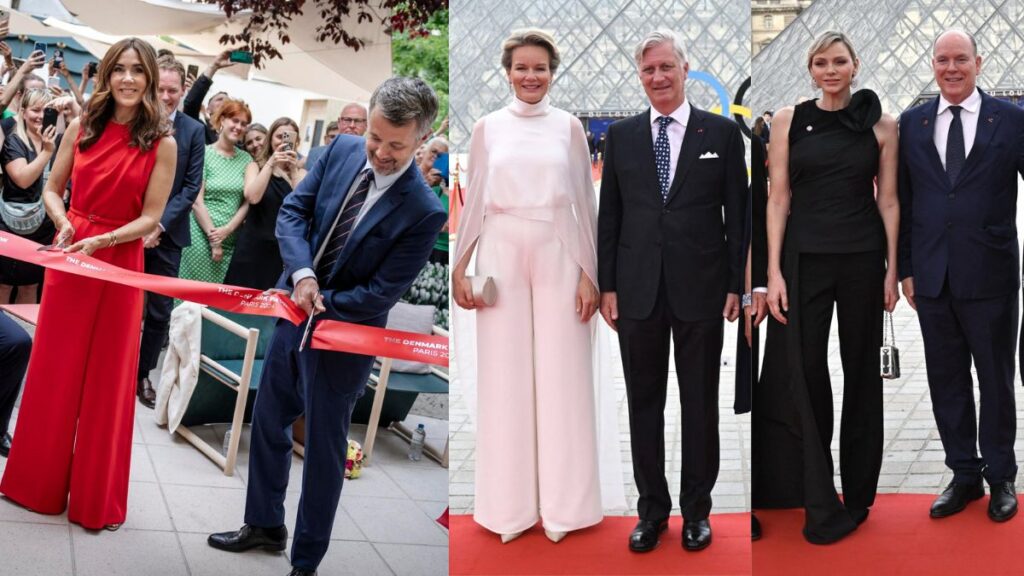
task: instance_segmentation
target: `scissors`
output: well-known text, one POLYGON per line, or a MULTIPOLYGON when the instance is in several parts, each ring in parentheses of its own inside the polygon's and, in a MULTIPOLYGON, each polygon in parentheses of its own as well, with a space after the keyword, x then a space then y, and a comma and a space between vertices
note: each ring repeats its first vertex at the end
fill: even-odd
POLYGON ((41 246, 35 250, 41 252, 57 251, 61 251, 69 245, 66 240, 59 243, 50 244, 41 246))
MULTIPOLYGON (((300 340, 299 351, 301 352, 304 348, 307 341, 310 335, 313 323, 314 318, 314 314, 311 309, 311 312, 308 318, 301 341, 300 340)), ((320 291, 318 290, 314 297, 313 302, 315 303, 320 296, 320 291)))

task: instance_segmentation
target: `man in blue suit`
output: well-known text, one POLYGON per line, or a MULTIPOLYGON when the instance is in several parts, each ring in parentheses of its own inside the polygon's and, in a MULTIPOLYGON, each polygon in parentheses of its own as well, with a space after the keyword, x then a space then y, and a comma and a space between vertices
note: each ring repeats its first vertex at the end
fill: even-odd
POLYGON ((1014 482, 1017 470, 1015 455, 1014 355, 1016 346, 1020 270, 1016 227, 1017 175, 1024 174, 1024 110, 979 91, 974 84, 982 62, 973 37, 955 29, 941 34, 935 42, 932 62, 940 96, 900 115, 899 191, 901 210, 898 266, 905 297, 917 311, 923 335, 927 371, 933 409, 946 457, 945 463, 954 473, 952 482, 934 502, 929 513, 936 519, 962 511, 970 501, 984 497, 983 477, 990 485, 989 517, 998 523, 1009 519, 1018 511, 1014 482), (979 376, 980 418, 976 423, 971 370, 972 360, 979 376))
MULTIPOLYGON (((388 312, 410 286, 425 263, 448 216, 413 162, 415 150, 429 137, 438 106, 434 92, 419 79, 391 78, 378 87, 371 98, 367 139, 340 134, 281 207, 276 231, 286 269, 278 287, 292 289, 292 297, 301 308, 320 317, 378 327, 385 326, 388 312)), ((253 416, 245 525, 238 531, 212 534, 207 541, 212 547, 235 552, 257 547, 283 551, 287 541, 283 507, 291 457, 291 425, 301 413, 306 415, 305 469, 291 555, 294 576, 314 574, 327 549, 342 486, 349 423, 356 400, 362 395, 374 360, 370 356, 314 350, 308 346, 299 351, 305 328, 279 320, 268 349, 253 416)))
MULTIPOLYGON (((185 70, 181 63, 172 58, 164 57, 158 61, 159 75, 158 93, 173 126, 177 149, 177 163, 172 189, 158 228, 144 238, 145 254, 145 273, 178 278, 182 249, 191 245, 189 215, 202 183, 205 148, 205 134, 203 125, 178 111, 178 105, 184 93, 185 70)), ((156 394, 148 375, 156 366, 161 348, 166 337, 173 304, 173 298, 150 292, 147 296, 146 313, 140 349, 138 372, 137 396, 141 404, 149 408, 155 407, 156 394)))
POLYGON ((12 439, 8 432, 11 417, 28 364, 32 345, 32 341, 29 335, 13 320, 0 311, 0 456, 6 458, 10 451, 12 439))

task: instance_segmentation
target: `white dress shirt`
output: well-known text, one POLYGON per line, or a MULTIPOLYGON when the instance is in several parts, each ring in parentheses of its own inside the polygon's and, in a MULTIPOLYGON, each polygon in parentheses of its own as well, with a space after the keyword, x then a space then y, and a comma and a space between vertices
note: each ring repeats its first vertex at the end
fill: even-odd
MULTIPOLYGON (((374 179, 370 186, 366 199, 355 219, 352 229, 352 234, 367 213, 380 199, 387 190, 402 176, 412 163, 414 158, 410 158, 407 163, 391 174, 384 175, 374 170, 374 179)), ((327 246, 327 241, 331 236, 349 200, 361 181, 363 172, 367 169, 374 169, 371 163, 368 158, 366 163, 350 187, 344 201, 338 211, 332 224, 325 237, 321 239, 321 244, 313 261, 314 268, 302 268, 292 274, 293 286, 297 285, 299 281, 305 278, 316 276, 314 269, 318 264, 327 246)))
MULTIPOLYGON (((669 115, 674 121, 667 126, 667 132, 670 148, 670 158, 669 187, 671 187, 677 167, 678 159, 691 109, 688 101, 684 100, 683 104, 669 115)), ((652 143, 656 143, 660 127, 658 119, 664 115, 651 107, 651 117, 652 143)))
MULTIPOLYGON (((982 99, 979 91, 976 87, 974 92, 960 104, 962 108, 960 115, 963 131, 965 150, 965 158, 969 156, 974 142, 979 118, 982 99)), ((940 95, 933 137, 935 146, 944 168, 946 160, 946 148, 949 129, 953 119, 953 115, 949 108, 952 104, 940 95)))

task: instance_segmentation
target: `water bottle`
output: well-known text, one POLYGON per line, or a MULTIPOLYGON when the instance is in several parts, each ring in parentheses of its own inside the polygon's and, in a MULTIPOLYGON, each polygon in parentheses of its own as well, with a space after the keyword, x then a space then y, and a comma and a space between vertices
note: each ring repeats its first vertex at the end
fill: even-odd
POLYGON ((421 460, 426 435, 425 430, 425 426, 421 422, 412 433, 412 438, 408 454, 409 459, 415 461, 421 460))

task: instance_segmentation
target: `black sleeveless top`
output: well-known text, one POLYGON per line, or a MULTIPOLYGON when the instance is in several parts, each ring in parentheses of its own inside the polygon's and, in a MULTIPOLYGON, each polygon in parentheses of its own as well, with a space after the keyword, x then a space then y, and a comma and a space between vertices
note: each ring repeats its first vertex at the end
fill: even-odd
POLYGON ((881 106, 876 94, 868 89, 854 93, 847 109, 828 111, 818 108, 816 99, 796 105, 789 133, 789 171, 791 194, 790 215, 787 224, 785 246, 786 252, 833 253, 850 253, 884 249, 886 245, 885 231, 875 200, 875 180, 879 165, 879 146, 872 127, 881 118, 881 106))

